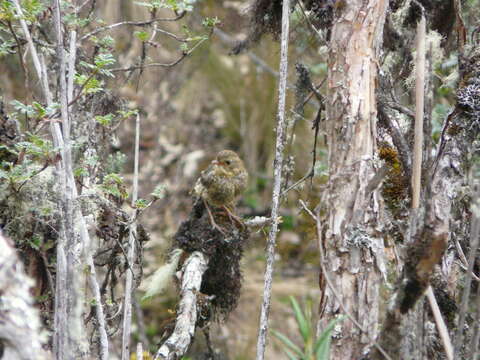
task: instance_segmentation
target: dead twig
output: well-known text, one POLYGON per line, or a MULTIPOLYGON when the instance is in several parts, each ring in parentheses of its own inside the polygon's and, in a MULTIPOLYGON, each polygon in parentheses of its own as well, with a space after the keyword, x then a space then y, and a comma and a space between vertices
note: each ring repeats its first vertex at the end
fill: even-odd
POLYGON ((269 314, 274 260, 275 256, 275 251, 276 237, 278 229, 278 215, 282 178, 282 169, 283 161, 284 141, 286 129, 285 110, 286 87, 287 83, 288 57, 289 20, 290 4, 290 0, 283 0, 282 11, 282 23, 281 42, 279 92, 279 97, 276 133, 276 143, 274 167, 274 180, 272 196, 272 206, 271 215, 272 223, 267 242, 267 265, 266 263, 263 297, 260 319, 256 359, 263 360, 265 351, 268 328, 268 320, 269 314))
MULTIPOLYGON (((180 12, 176 17, 170 18, 157 18, 146 21, 125 21, 117 23, 112 24, 98 28, 86 34, 79 39, 80 42, 93 36, 101 32, 113 29, 117 27, 124 26, 135 26, 142 27, 146 26, 151 25, 157 22, 177 21, 184 17, 187 12, 180 12)), ((178 37, 174 34, 162 30, 162 33, 171 37, 178 40, 178 37)))

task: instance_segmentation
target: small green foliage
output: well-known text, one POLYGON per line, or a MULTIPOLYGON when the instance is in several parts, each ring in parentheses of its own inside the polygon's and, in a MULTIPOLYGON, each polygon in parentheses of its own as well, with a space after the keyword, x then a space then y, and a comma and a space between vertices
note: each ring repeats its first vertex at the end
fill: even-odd
POLYGON ((161 199, 165 196, 166 190, 166 185, 164 184, 160 184, 158 185, 157 185, 151 195, 154 199, 161 199))
POLYGON ((189 12, 193 10, 193 6, 196 2, 196 0, 151 0, 147 2, 136 2, 134 3, 140 6, 146 7, 152 10, 163 8, 164 9, 169 9, 176 12, 182 12, 186 11, 189 12))
POLYGON ((121 173, 125 164, 127 158, 126 155, 120 152, 116 152, 113 154, 109 154, 107 160, 105 170, 108 173, 121 173))
POLYGON ((101 185, 101 189, 108 194, 112 195, 123 200, 127 198, 128 194, 125 188, 123 180, 118 174, 114 173, 110 173, 104 177, 103 182, 101 185))
POLYGON ((28 241, 29 246, 34 249, 37 250, 39 250, 41 247, 42 243, 42 239, 37 235, 33 235, 28 241))
POLYGON ((122 120, 138 114, 138 109, 133 109, 131 110, 119 110, 117 113, 120 117, 122 120))
POLYGON ((102 74, 110 77, 114 77, 113 73, 112 73, 105 67, 115 64, 116 60, 115 59, 111 53, 101 53, 96 56, 94 60, 95 68, 97 70, 102 74))
POLYGON ((83 86, 83 90, 82 90, 84 94, 93 94, 103 90, 103 83, 93 76, 89 76, 81 74, 76 74, 75 77, 75 83, 81 86, 83 86))
POLYGON ((187 53, 189 51, 189 47, 187 43, 181 43, 180 45, 180 49, 183 53, 187 53))
POLYGON ((53 209, 51 207, 47 206, 43 207, 42 206, 39 210, 41 216, 46 217, 51 216, 53 212, 53 209))
POLYGON ((148 205, 148 204, 147 200, 143 199, 137 199, 134 205, 135 208, 140 210, 145 209, 148 205))
POLYGON ((63 18, 63 22, 68 26, 74 28, 72 27, 77 27, 81 28, 87 26, 91 21, 91 19, 78 16, 75 12, 64 12, 63 18))
POLYGON ((19 114, 25 115, 29 117, 33 117, 34 113, 35 113, 34 110, 33 106, 21 103, 21 102, 16 100, 12 100, 10 103, 19 114))
MULTIPOLYGON (((8 55, 16 53, 15 52, 15 50, 13 50, 13 46, 16 44, 14 40, 8 39, 9 40, 5 40, 0 43, 0 58, 1 58, 8 55)), ((1 19, 1 14, 0 17, 1 19)), ((1 9, 0 11, 1 13, 1 9)))
POLYGON ((73 172, 75 178, 80 178, 88 175, 88 173, 87 169, 81 167, 77 167, 73 172))
POLYGON ((290 296, 289 299, 303 343, 303 348, 297 345, 286 336, 278 331, 272 330, 273 335, 282 343, 283 349, 290 360, 328 360, 330 347, 331 336, 336 324, 344 319, 344 317, 340 316, 330 322, 318 339, 315 339, 315 326, 313 325, 312 312, 312 302, 309 298, 303 311, 294 297, 290 296))
POLYGON ((45 302, 49 300, 50 300, 50 295, 48 294, 44 294, 46 295, 35 296, 34 299, 35 297, 35 302, 38 304, 44 303, 45 302))
POLYGON ((114 48, 115 44, 115 39, 112 37, 107 35, 99 39, 97 37, 93 37, 89 40, 91 40, 102 49, 107 49, 109 50, 114 48))
POLYGON ((207 18, 203 19, 202 24, 204 27, 211 28, 218 26, 221 22, 218 18, 218 17, 211 18, 209 17, 205 17, 207 18))
POLYGON ((111 53, 99 53, 94 59, 93 65, 84 61, 80 61, 80 65, 86 69, 91 70, 91 74, 88 75, 84 74, 75 74, 75 80, 76 84, 83 86, 83 94, 92 94, 103 90, 103 82, 96 78, 95 74, 99 74, 110 77, 114 77, 114 75, 107 67, 117 62, 111 53))
POLYGON ((52 115, 59 109, 59 103, 54 103, 46 108, 41 104, 35 101, 31 105, 27 104, 23 104, 23 103, 17 100, 12 100, 10 103, 14 108, 17 111, 11 115, 17 117, 17 119, 19 114, 27 117, 28 118, 39 120, 52 115))
POLYGON ((0 3, 0 20, 5 21, 11 21, 15 19, 15 11, 13 2, 8 0, 1 0, 0 3))
POLYGON ((0 180, 5 180, 8 185, 15 189, 20 185, 35 175, 35 170, 30 166, 31 162, 29 161, 24 161, 20 164, 15 164, 8 162, 2 162, 0 169, 0 180))
POLYGON ((95 116, 95 120, 100 124, 103 126, 107 127, 107 126, 111 125, 112 121, 114 117, 114 114, 110 113, 108 114, 95 116))
POLYGON ((147 41, 149 37, 149 33, 144 31, 135 31, 134 34, 140 41, 145 42, 147 41))
POLYGON ((21 3, 22 8, 24 17, 25 20, 30 23, 33 23, 37 21, 37 16, 41 14, 45 9, 45 6, 43 2, 39 0, 23 0, 21 3))
POLYGON ((17 143, 15 146, 18 151, 23 151, 28 156, 35 160, 43 162, 47 161, 51 161, 55 159, 59 152, 59 149, 55 148, 50 140, 45 139, 37 135, 28 134, 27 141, 17 143))

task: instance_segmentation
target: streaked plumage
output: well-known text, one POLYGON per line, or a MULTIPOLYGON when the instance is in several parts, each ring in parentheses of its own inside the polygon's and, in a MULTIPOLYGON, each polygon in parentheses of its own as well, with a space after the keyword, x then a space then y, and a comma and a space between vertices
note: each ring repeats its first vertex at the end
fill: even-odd
POLYGON ((195 186, 194 191, 197 196, 202 197, 210 206, 219 207, 225 206, 233 210, 236 203, 237 198, 243 193, 247 186, 248 180, 248 174, 244 166, 243 162, 235 152, 230 150, 223 150, 217 154, 216 158, 210 164, 201 174, 195 186))

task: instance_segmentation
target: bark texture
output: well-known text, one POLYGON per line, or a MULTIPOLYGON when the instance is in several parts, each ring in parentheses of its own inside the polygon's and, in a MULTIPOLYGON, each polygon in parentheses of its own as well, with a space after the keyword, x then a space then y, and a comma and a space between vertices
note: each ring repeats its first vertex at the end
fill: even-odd
MULTIPOLYGON (((346 309, 354 316, 370 336, 375 336, 377 329, 379 296, 378 291, 381 278, 385 273, 383 243, 380 226, 381 200, 378 193, 369 184, 376 172, 375 160, 376 148, 376 108, 375 91, 378 66, 377 62, 388 1, 366 2, 357 0, 346 2, 344 7, 337 9, 331 35, 328 81, 327 130, 329 153, 329 179, 327 201, 326 230, 320 245, 325 247, 326 265, 334 286, 346 309)), ((331 358, 338 359, 350 359, 359 358, 370 339, 347 319, 333 336, 331 358)), ((324 315, 320 323, 320 328, 325 327, 327 322, 342 311, 330 288, 326 288, 322 309, 324 315)))
POLYGON ((33 284, 33 280, 24 273, 23 265, 17 256, 13 248, 3 236, 0 231, 0 358, 14 360, 47 359, 42 347, 43 342, 42 338, 47 334, 42 334, 39 315, 37 310, 34 306, 34 302, 29 290, 33 284))
POLYGON ((197 295, 200 291, 202 281, 202 277, 207 268, 208 263, 208 259, 202 252, 194 252, 185 262, 182 271, 181 299, 177 311, 177 317, 174 331, 170 336, 162 345, 156 353, 155 359, 176 359, 182 357, 188 349, 195 333, 195 328, 197 320, 197 295))

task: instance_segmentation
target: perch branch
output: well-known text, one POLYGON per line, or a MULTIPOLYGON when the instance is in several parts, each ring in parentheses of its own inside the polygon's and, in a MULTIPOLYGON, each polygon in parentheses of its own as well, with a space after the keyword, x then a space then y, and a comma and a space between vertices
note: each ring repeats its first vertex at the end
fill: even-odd
POLYGON ((172 360, 181 358, 187 350, 195 333, 195 326, 197 318, 197 294, 200 290, 203 275, 207 268, 209 258, 201 252, 196 251, 187 258, 182 268, 182 280, 180 298, 181 299, 178 306, 177 317, 175 327, 173 332, 170 336, 160 347, 155 356, 155 360, 172 360))
POLYGON ((272 223, 271 218, 262 216, 256 216, 255 218, 249 219, 243 221, 244 225, 250 228, 251 227, 262 227, 268 225, 272 223))
POLYGON ((277 121, 276 143, 274 167, 274 180, 272 196, 272 206, 271 215, 272 223, 267 242, 267 261, 265 275, 263 297, 260 319, 256 359, 263 360, 265 351, 268 328, 268 319, 269 315, 272 283, 273 269, 275 255, 276 237, 279 223, 278 215, 282 178, 282 173, 284 142, 286 129, 285 110, 285 105, 287 78, 288 62, 289 13, 290 9, 290 0, 284 0, 282 8, 282 21, 281 44, 279 88, 279 97, 277 121))

